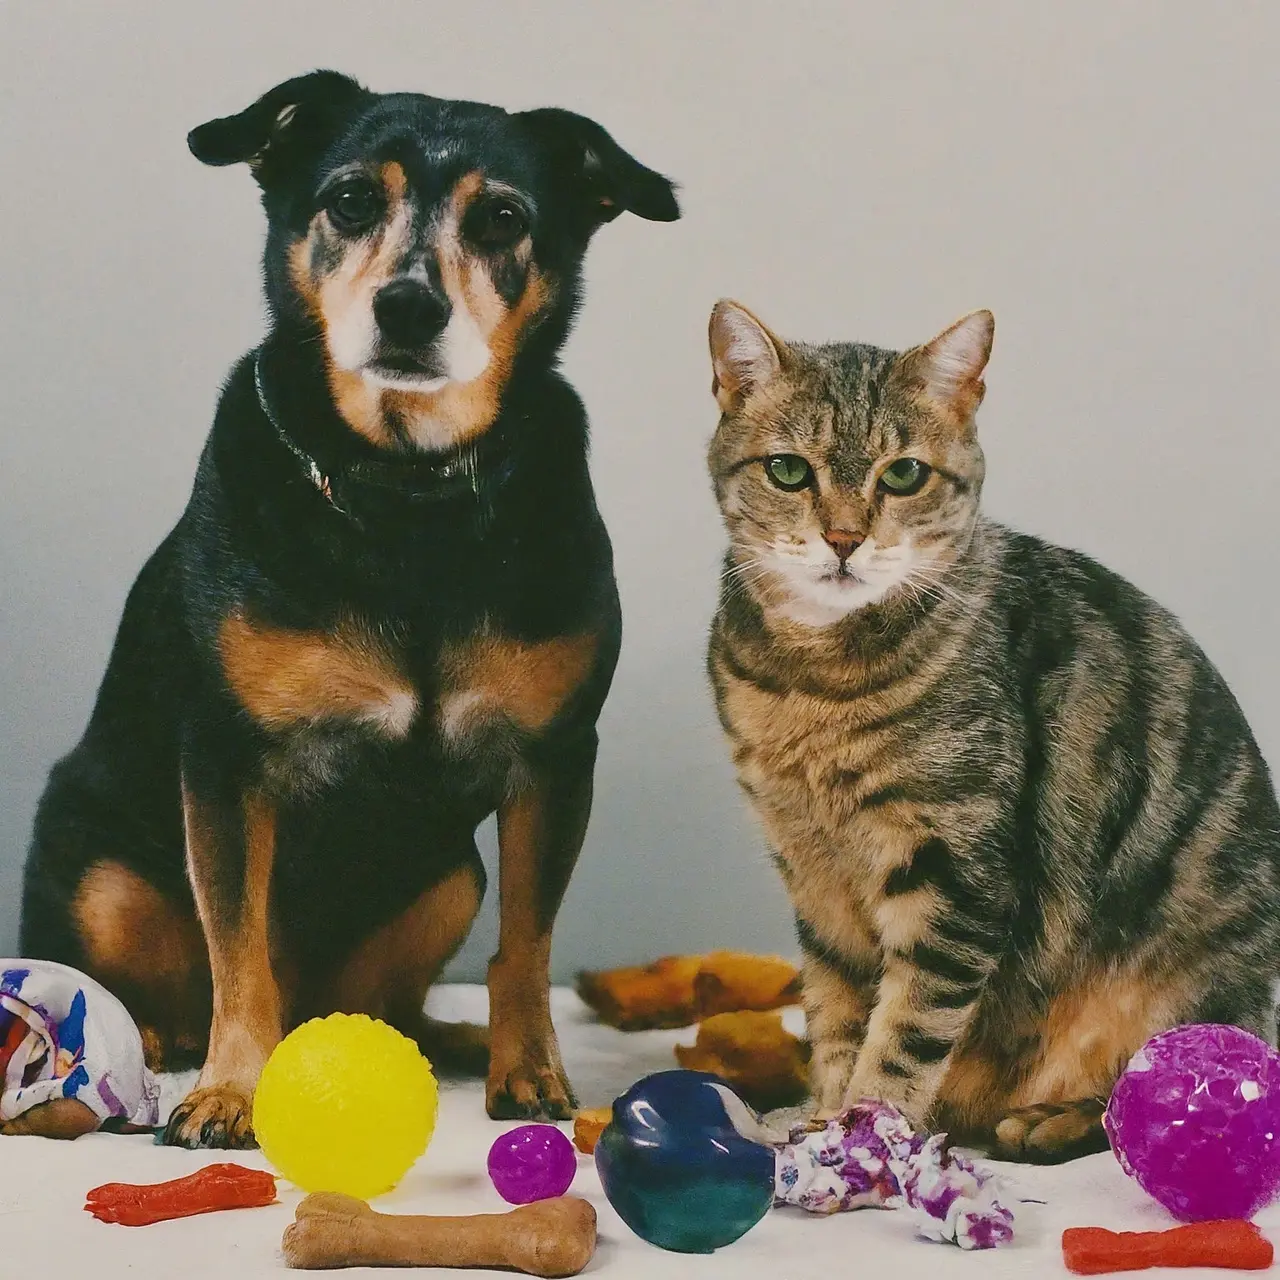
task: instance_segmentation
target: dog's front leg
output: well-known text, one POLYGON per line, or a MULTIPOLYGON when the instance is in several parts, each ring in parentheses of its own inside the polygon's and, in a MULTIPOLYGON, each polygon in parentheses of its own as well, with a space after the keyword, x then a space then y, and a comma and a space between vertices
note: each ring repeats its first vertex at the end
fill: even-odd
POLYGON ((282 1035, 282 1000, 272 969, 269 938, 271 885, 276 835, 276 810, 271 801, 258 790, 228 787, 184 766, 183 803, 187 867, 209 954, 213 991, 213 1010, 208 1054, 194 1091, 173 1111, 163 1138, 169 1144, 187 1147, 240 1148, 254 1145, 251 1123, 252 1098, 262 1066, 282 1035))
POLYGON ((549 1009, 549 965, 553 924, 585 836, 591 804, 597 740, 594 732, 567 747, 559 743, 552 759, 540 758, 523 788, 513 793, 499 809, 500 891, 499 950, 489 965, 490 1027, 490 1065, 487 1086, 487 1111, 493 1119, 534 1118, 567 1119, 577 1106, 564 1071, 549 1009))

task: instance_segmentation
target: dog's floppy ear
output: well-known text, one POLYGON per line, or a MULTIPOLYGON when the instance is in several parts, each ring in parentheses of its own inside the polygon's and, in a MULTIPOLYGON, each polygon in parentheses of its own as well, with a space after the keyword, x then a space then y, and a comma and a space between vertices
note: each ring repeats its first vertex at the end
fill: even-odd
POLYGON ((336 120, 372 94, 352 78, 334 71, 318 70, 278 84, 238 114, 212 120, 193 129, 186 140, 193 155, 202 162, 215 167, 247 162, 261 181, 292 155, 327 138, 336 120))
POLYGON ((517 117, 547 149, 559 177, 573 189, 588 231, 626 211, 652 221, 675 221, 681 216, 673 182, 642 164, 620 146, 600 124, 584 116, 559 108, 543 108, 520 113, 517 117))

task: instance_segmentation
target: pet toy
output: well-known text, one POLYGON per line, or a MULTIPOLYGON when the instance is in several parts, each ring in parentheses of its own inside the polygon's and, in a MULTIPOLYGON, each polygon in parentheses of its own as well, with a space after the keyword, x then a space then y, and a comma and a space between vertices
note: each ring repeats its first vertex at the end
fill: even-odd
POLYGON ((430 1066, 413 1042, 386 1024, 363 1015, 335 1014, 303 1024, 279 1043, 263 1069, 254 1099, 253 1122, 256 1138, 270 1163, 303 1190, 339 1192, 365 1199, 390 1191, 424 1152, 436 1126, 439 1087, 430 1066))
POLYGON ((573 1182, 577 1167, 576 1155, 569 1139, 553 1124, 532 1124, 521 1126, 502 1135, 491 1145, 487 1161, 488 1172, 496 1190, 509 1204, 520 1205, 563 1196, 573 1182))
POLYGON ((141 1226, 223 1210, 266 1206, 276 1201, 276 1180, 271 1173, 228 1163, 207 1165, 191 1175, 158 1184, 105 1184, 88 1192, 84 1209, 100 1221, 128 1226, 141 1226))
POLYGON ((866 1207, 903 1209, 922 1236, 972 1250, 992 1248, 1008 1242, 1013 1236, 1013 1213, 999 1201, 996 1181, 963 1157, 945 1150, 945 1134, 927 1138, 915 1133, 901 1113, 887 1104, 866 1100, 834 1118, 797 1127, 777 1149, 776 1197, 778 1205, 795 1205, 810 1212, 826 1214, 866 1207))
POLYGON ((1178 1220, 1185 1222, 1249 1218, 1274 1200, 1280 1188, 1280 1053, 1258 1038, 1236 1027, 1197 1023, 1157 1034, 1134 1056, 1114 1087, 1103 1122, 1114 1152, 1124 1170, 1178 1220))
POLYGON ((704 1072, 668 1071, 645 1077, 614 1102, 612 1120, 597 1142, 594 1157, 605 1194, 621 1218, 638 1235, 665 1250, 707 1254, 737 1239, 760 1220, 773 1203, 775 1157, 750 1109, 722 1081, 704 1072))
POLYGON ((594 1256, 597 1235, 595 1211, 588 1202, 572 1196, 545 1200, 500 1214, 447 1217, 378 1214, 362 1201, 339 1194, 309 1195, 297 1208, 295 1221, 285 1231, 281 1248, 288 1267, 300 1269, 327 1269, 364 1266, 387 1267, 500 1268, 548 1278, 576 1276, 594 1256))
POLYGON ((109 1123, 118 1128, 150 1129, 158 1123, 159 1085, 146 1068, 141 1033, 121 1002, 101 985, 78 971, 53 962, 22 959, 0 959, 0 1132, 72 1138, 109 1123))
POLYGON ((1087 1275, 1142 1270, 1154 1267, 1170 1268, 1205 1267, 1246 1270, 1269 1269, 1273 1260, 1273 1247, 1253 1223, 1235 1220, 1198 1223, 1157 1232, 1119 1233, 1096 1227, 1069 1228, 1063 1233, 1062 1244, 1065 1266, 1075 1274, 1087 1275))
POLYGON ((946 1151, 944 1134, 928 1138, 915 1133, 898 1110, 880 1102, 863 1102, 831 1120, 814 1122, 780 1134, 771 1130, 723 1080, 703 1072, 671 1071, 645 1077, 615 1102, 610 1122, 598 1139, 594 1155, 605 1194, 624 1221, 642 1238, 672 1251, 708 1253, 741 1237, 775 1204, 826 1214, 866 1207, 903 1209, 923 1236, 971 1250, 996 1247, 1013 1238, 1013 1214, 999 1201, 995 1180, 962 1157, 946 1151))

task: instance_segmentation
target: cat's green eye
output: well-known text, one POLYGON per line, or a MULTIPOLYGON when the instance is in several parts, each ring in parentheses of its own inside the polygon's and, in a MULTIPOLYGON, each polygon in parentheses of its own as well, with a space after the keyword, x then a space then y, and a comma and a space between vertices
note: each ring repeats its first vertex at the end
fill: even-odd
POLYGON ((901 458, 890 464, 881 475, 879 482, 880 487, 890 493, 901 496, 913 494, 923 487, 930 474, 931 470, 927 465, 913 458, 901 458))
POLYGON ((797 455, 784 454, 770 457, 765 462, 766 470, 772 482, 779 488, 790 493, 807 487, 812 483, 813 475, 812 469, 806 460, 797 455))

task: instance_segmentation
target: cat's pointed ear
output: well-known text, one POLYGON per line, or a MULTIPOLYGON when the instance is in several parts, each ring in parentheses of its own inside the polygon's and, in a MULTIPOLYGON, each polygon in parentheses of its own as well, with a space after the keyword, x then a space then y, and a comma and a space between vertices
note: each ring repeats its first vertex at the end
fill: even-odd
POLYGON ((994 332, 994 317, 989 310, 977 310, 963 317, 926 344, 908 353, 904 358, 904 367, 924 397, 934 404, 963 418, 968 418, 977 409, 985 393, 983 374, 991 354, 994 332))
POLYGON ((781 372, 785 345, 774 335, 747 309, 734 301, 723 299, 713 309, 709 324, 709 341, 713 370, 712 391, 723 412, 738 407, 747 397, 769 385, 781 372))

